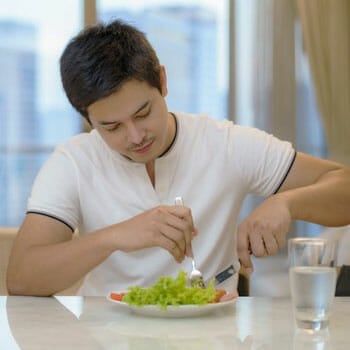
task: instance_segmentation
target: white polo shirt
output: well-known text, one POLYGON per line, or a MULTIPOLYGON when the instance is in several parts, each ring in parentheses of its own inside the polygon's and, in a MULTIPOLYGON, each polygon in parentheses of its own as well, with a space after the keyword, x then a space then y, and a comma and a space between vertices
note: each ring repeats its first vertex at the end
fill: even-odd
MULTIPOLYGON (((152 185, 143 164, 132 162, 109 148, 96 130, 74 137, 64 145, 58 146, 39 173, 33 187, 28 203, 28 211, 51 216, 67 224, 73 229, 77 228, 82 236, 109 225, 126 220, 144 211, 161 204, 172 205, 176 196, 182 196, 186 206, 191 208, 195 223, 200 233, 193 241, 193 249, 198 267, 207 279, 215 277, 218 288, 224 288, 229 291, 236 289, 239 266, 236 249, 236 234, 237 222, 243 199, 250 193, 266 196, 273 194, 281 184, 288 172, 295 157, 295 152, 290 143, 281 141, 273 136, 253 128, 238 126, 228 121, 216 121, 205 116, 177 113, 177 136, 170 150, 155 162, 155 189, 152 185)), ((179 265, 168 252, 158 247, 154 247, 130 253, 116 251, 98 266, 88 273, 79 292, 82 295, 108 295, 110 291, 124 290, 131 285, 150 286, 162 275, 176 276, 180 268, 190 272, 190 262, 187 258, 179 265)))

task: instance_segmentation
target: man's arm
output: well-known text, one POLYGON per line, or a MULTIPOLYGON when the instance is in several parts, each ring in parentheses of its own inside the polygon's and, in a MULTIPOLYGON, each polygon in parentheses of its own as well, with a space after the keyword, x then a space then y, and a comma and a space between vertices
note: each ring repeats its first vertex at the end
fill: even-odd
POLYGON ((9 294, 48 296, 67 288, 72 285, 81 278, 89 271, 105 259, 111 252, 111 248, 108 244, 108 236, 105 234, 98 235, 92 234, 85 237, 72 240, 72 230, 61 222, 46 216, 35 214, 28 214, 25 219, 18 233, 10 257, 7 274, 7 286, 9 294))
POLYGON ((191 255, 191 240, 196 230, 194 226, 190 209, 182 206, 160 206, 144 212, 128 220, 107 227, 72 240, 72 233, 68 226, 52 218, 36 214, 28 214, 23 223, 15 240, 8 267, 7 284, 9 294, 49 296, 67 288, 79 280, 88 272, 101 263, 111 254, 116 251, 129 252, 155 246, 165 249, 173 256, 176 261, 181 262, 186 255, 191 255))
POLYGON ((278 195, 285 200, 293 219, 311 222, 326 226, 343 226, 350 223, 349 207, 350 205, 350 168, 344 166, 333 162, 298 153, 295 163, 280 190, 278 195))
POLYGON ((249 272, 253 269, 250 257, 250 253, 258 257, 275 254, 286 242, 286 236, 292 220, 301 220, 315 223, 326 226, 342 226, 350 223, 350 216, 348 212, 350 205, 350 172, 349 168, 333 162, 313 157, 299 152, 290 171, 278 193, 269 197, 259 206, 238 226, 238 252, 241 263, 249 272))

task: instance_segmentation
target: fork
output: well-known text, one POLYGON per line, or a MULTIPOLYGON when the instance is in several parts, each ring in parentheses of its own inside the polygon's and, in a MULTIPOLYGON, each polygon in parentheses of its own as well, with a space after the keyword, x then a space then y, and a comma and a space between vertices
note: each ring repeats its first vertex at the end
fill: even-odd
MULTIPOLYGON (((191 287, 197 287, 204 288, 206 287, 205 284, 203 276, 200 270, 197 269, 194 258, 193 253, 192 254, 191 260, 192 264, 192 270, 189 277, 191 287)), ((182 197, 179 197, 179 196, 175 198, 175 205, 184 205, 183 202, 182 197)))

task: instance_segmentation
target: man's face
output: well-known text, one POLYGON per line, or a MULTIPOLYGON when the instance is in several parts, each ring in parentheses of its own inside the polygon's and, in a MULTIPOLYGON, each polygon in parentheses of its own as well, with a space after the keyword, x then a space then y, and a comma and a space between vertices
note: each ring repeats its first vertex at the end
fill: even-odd
POLYGON ((168 148, 172 141, 175 134, 175 127, 173 119, 168 112, 164 98, 166 94, 166 86, 163 84, 162 93, 157 89, 149 86, 148 83, 135 80, 130 80, 122 85, 122 87, 115 93, 92 104, 88 108, 88 113, 93 127, 99 132, 101 136, 110 147, 124 156, 136 162, 145 163, 151 162, 164 152, 168 148))

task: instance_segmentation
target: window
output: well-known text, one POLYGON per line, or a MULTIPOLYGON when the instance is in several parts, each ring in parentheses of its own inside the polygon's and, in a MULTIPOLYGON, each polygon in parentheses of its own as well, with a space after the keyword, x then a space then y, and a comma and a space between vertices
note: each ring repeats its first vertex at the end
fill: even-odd
POLYGON ((228 119, 228 12, 229 1, 197 0, 180 1, 176 0, 140 1, 134 0, 99 0, 97 4, 97 17, 101 20, 106 22, 116 18, 120 18, 136 26, 145 33, 158 54, 161 64, 165 65, 168 78, 168 91, 167 102, 170 110, 197 113, 204 112, 218 119, 228 119))
POLYGON ((21 0, 13 0, 0 7, 0 165, 0 226, 18 226, 22 220, 25 212, 27 198, 35 176, 44 161, 57 143, 62 142, 81 130, 81 120, 68 103, 61 87, 58 65, 58 60, 62 50, 67 41, 81 26, 81 10, 79 1, 63 0, 59 1, 21 0))

